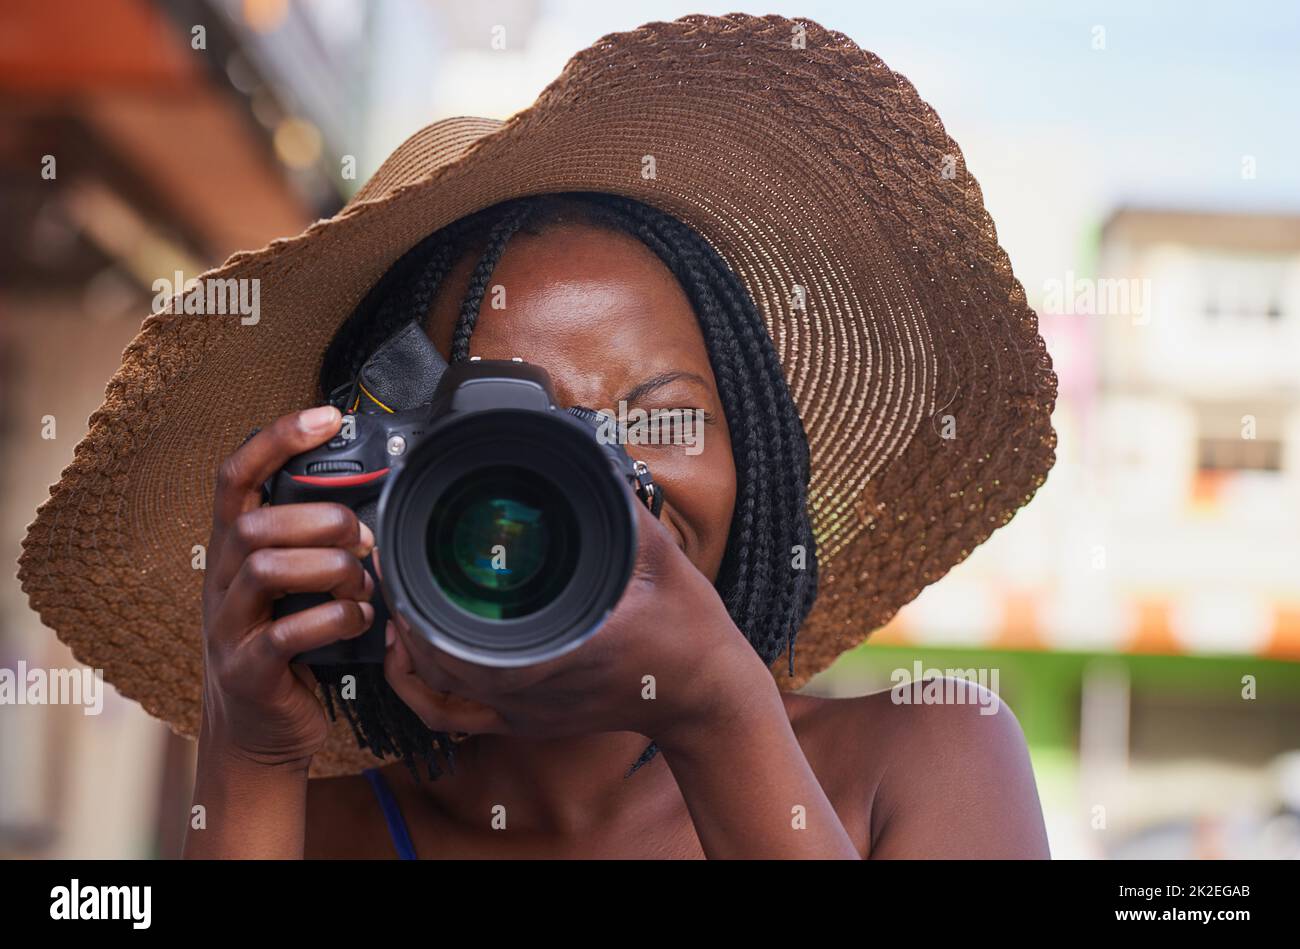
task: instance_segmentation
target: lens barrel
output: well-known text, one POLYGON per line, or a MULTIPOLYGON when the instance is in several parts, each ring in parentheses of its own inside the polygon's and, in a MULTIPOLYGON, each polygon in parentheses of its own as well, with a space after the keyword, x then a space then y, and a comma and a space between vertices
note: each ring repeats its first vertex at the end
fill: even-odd
POLYGON ((379 505, 383 581, 395 608, 419 634, 447 653, 482 665, 508 667, 534 664, 565 654, 593 635, 620 598, 632 573, 636 550, 635 499, 589 425, 557 410, 501 408, 444 416, 425 432, 386 485, 379 505))

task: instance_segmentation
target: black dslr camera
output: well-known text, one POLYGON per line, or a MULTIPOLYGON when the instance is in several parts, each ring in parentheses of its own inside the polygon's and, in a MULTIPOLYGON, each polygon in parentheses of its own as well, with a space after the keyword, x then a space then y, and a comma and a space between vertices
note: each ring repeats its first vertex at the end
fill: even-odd
MULTIPOLYGON (((633 493, 658 516, 663 499, 644 463, 633 461, 597 412, 587 408, 557 409, 546 371, 520 361, 467 361, 448 366, 415 321, 390 338, 367 362, 356 380, 330 397, 345 413, 342 431, 327 444, 293 458, 266 485, 270 504, 333 500, 353 508, 374 533, 382 562, 383 590, 376 576, 375 621, 367 634, 295 657, 295 661, 317 664, 383 661, 385 625, 390 605, 417 632, 446 653, 486 666, 509 667, 539 663, 571 651, 594 634, 619 600, 631 575, 638 545, 633 493)), ((277 617, 329 600, 326 594, 294 594, 276 601, 277 617)))

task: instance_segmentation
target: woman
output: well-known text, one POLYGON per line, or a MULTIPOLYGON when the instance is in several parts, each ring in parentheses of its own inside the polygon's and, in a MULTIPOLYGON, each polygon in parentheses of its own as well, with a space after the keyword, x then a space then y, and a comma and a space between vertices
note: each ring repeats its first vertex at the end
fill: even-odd
MULTIPOLYGON (((971 685, 946 704, 905 703, 897 690, 848 700, 781 692, 771 670, 784 656, 788 690, 830 662, 963 557, 1032 495, 1053 459, 1051 364, 954 145, 907 84, 848 41, 807 22, 695 17, 608 37, 575 59, 533 108, 505 125, 438 123, 400 148, 341 216, 292 241, 234 258, 214 277, 261 280, 265 337, 156 317, 135 343, 79 458, 33 527, 24 557, 23 582, 43 616, 125 692, 200 739, 189 856, 340 857, 727 857, 1048 856, 1041 813, 1019 725, 971 685), (449 359, 522 357, 547 369, 563 405, 696 409, 706 418, 700 454, 673 445, 637 446, 666 498, 658 520, 642 509, 634 581, 601 631, 574 653, 521 670, 484 669, 440 652, 399 621, 389 629, 382 677, 358 667, 351 683, 318 667, 319 684, 291 657, 368 629, 374 584, 360 564, 376 540, 347 508, 320 503, 262 507, 261 485, 290 457, 336 436, 342 415, 333 405, 267 418, 335 392, 394 329, 414 319, 449 359), (203 714, 196 730, 194 648, 163 632, 148 641, 172 655, 162 684, 138 675, 152 656, 73 626, 66 569, 77 562, 59 547, 60 526, 112 512, 180 511, 179 528, 155 515, 155 530, 183 537, 201 498, 146 476, 164 456, 210 474, 222 449, 202 581, 203 714), (330 592, 332 602, 277 620, 272 603, 286 592, 330 592), (93 483, 118 492, 116 505, 83 501, 93 483), (102 457, 112 433, 132 448, 126 461, 102 457), (239 446, 234 427, 253 419, 266 426, 239 446), (165 418, 145 425, 146 401, 165 418), (795 129, 809 141, 785 153, 795 129)), ((150 571, 178 605, 153 597, 152 617, 185 610, 185 581, 153 552, 171 543, 138 526, 101 564, 143 600, 150 571)))

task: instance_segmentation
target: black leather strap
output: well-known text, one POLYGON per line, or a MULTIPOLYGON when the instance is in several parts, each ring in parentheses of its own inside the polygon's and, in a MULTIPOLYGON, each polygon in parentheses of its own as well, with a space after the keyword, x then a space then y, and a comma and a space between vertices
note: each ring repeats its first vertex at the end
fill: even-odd
POLYGON ((380 346, 364 364, 359 374, 348 409, 368 413, 408 410, 430 402, 438 383, 448 366, 425 332, 420 322, 413 319, 380 346))

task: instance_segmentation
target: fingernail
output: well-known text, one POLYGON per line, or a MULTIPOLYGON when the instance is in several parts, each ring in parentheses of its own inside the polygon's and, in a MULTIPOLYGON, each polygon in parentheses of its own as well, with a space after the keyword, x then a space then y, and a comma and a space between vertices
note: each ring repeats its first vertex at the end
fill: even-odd
POLYGON ((373 548, 375 544, 375 537, 372 530, 364 523, 360 523, 360 545, 364 552, 362 556, 368 554, 373 548))
POLYGON ((359 603, 363 617, 368 627, 373 622, 374 616, 374 606, 369 602, 361 601, 359 603))
POLYGON ((386 646, 390 647, 394 644, 396 637, 396 632, 394 624, 390 621, 386 625, 385 640, 386 646))
POLYGON ((299 417, 300 423, 305 430, 312 431, 328 428, 337 422, 339 417, 339 410, 333 406, 322 406, 302 411, 299 417))

